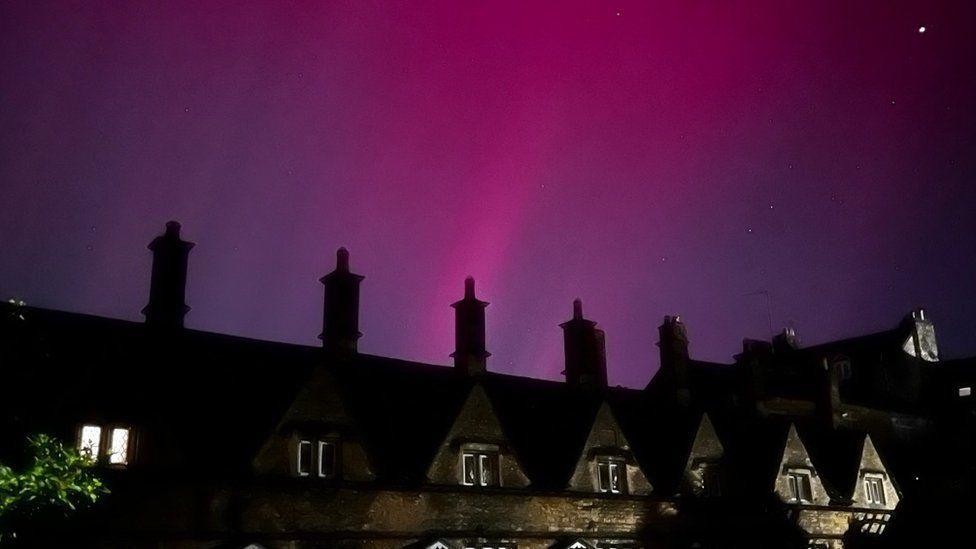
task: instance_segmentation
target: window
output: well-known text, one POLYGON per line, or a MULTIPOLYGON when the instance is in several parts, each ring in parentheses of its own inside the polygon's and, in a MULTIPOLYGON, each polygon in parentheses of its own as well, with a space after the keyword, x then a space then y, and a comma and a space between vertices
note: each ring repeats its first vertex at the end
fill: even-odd
POLYGON ((958 390, 958 396, 961 397, 966 397, 971 396, 972 392, 972 391, 971 387, 966 386, 968 387, 959 387, 958 390))
POLYGON ((297 472, 299 476, 308 476, 310 473, 312 465, 312 443, 308 440, 300 440, 298 444, 297 459, 297 472))
POLYGON ((462 484, 469 486, 498 486, 498 455, 494 453, 475 451, 464 451, 462 454, 462 484))
POLYGON ((109 463, 113 465, 127 465, 129 460, 128 456, 129 442, 129 428, 113 428, 111 432, 110 442, 108 453, 109 463))
POLYGON ((718 464, 709 464, 704 466, 702 473, 702 495, 706 497, 717 497, 722 495, 722 486, 720 470, 718 464))
POLYGON ((812 493, 810 477, 810 473, 805 471, 789 471, 787 477, 790 493, 790 502, 809 503, 812 501, 812 493))
POLYGON ((322 478, 334 478, 336 471, 336 443, 333 441, 319 441, 318 446, 318 476, 322 478))
POLYGON ((334 479, 338 477, 339 469, 339 452, 340 442, 337 438, 323 439, 302 438, 297 441, 295 460, 296 467, 295 472, 299 477, 308 477, 313 476, 323 479, 334 479))
POLYGON ((617 494, 626 493, 626 471, 624 462, 620 460, 603 458, 597 460, 598 481, 598 485, 600 492, 617 494))
POLYGON ((82 428, 78 447, 80 452, 86 455, 92 460, 97 461, 99 456, 101 433, 101 427, 96 425, 84 425, 82 428))
POLYGON ((864 485, 866 500, 870 504, 885 505, 885 493, 883 479, 878 476, 866 476, 864 479, 864 485))

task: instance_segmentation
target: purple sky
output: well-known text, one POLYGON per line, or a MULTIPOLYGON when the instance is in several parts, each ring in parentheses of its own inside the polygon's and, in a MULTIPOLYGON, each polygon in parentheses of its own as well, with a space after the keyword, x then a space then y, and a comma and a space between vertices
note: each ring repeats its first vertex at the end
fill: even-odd
POLYGON ((0 296, 21 298, 34 305, 138 320, 148 292, 150 255, 145 247, 169 219, 181 220, 186 238, 196 242, 189 266, 189 327, 312 345, 321 329, 322 288, 316 279, 333 268, 337 246, 350 248, 353 271, 364 274, 361 351, 447 364, 453 343, 451 302, 461 297, 464 275, 472 274, 488 308, 489 369, 554 379, 563 368, 559 323, 570 318, 572 298, 582 297, 585 314, 606 329, 610 383, 641 387, 657 368, 656 328, 664 314, 680 313, 689 327, 693 356, 727 362, 745 337, 769 337, 765 289, 775 330, 790 323, 807 344, 889 328, 915 305, 928 307, 946 357, 976 354, 976 8, 972 2, 550 2, 350 2, 151 3, 44 2, 0 2, 0 296))

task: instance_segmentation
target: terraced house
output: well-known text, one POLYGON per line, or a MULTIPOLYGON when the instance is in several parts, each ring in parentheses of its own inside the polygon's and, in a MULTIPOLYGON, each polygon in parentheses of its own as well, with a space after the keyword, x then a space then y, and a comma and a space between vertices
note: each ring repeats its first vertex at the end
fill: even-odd
POLYGON ((29 432, 48 432, 70 441, 96 460, 113 493, 96 507, 33 535, 49 546, 188 548, 417 547, 443 549, 575 548, 876 547, 915 546, 938 529, 964 531, 973 493, 973 359, 941 361, 931 320, 919 309, 891 331, 803 349, 789 329, 771 342, 749 341, 731 364, 692 360, 687 329, 678 316, 665 317, 659 331, 661 369, 645 390, 608 386, 603 333, 576 302, 562 329, 565 347, 565 382, 546 381, 491 372, 486 344, 485 309, 469 277, 456 304, 456 347, 451 368, 359 353, 359 275, 351 273, 348 252, 339 249, 336 269, 321 279, 325 288, 323 346, 314 348, 184 329, 187 264, 192 244, 181 239, 179 225, 173 222, 150 245, 154 258, 149 302, 140 323, 5 304, 0 346, 6 389, 2 404, 4 441, 19 441, 29 432))

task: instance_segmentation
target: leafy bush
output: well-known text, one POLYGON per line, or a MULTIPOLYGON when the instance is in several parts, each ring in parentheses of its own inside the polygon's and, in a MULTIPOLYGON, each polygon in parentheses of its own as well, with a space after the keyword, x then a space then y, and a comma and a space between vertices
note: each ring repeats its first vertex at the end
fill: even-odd
POLYGON ((14 537, 16 525, 25 523, 38 516, 60 515, 65 516, 78 509, 92 504, 109 491, 93 470, 94 463, 91 458, 72 447, 66 447, 58 440, 43 433, 28 437, 28 447, 32 460, 23 471, 17 472, 5 465, 0 465, 0 541, 14 537))

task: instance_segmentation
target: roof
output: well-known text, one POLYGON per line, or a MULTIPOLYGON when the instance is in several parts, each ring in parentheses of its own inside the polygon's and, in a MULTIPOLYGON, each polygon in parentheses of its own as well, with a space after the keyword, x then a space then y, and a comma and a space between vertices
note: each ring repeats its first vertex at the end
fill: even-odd
MULTIPOLYGON (((645 474, 659 494, 668 495, 675 491, 701 418, 701 410, 680 413, 655 406, 645 391, 616 387, 594 390, 557 382, 488 372, 474 378, 452 368, 364 354, 335 362, 322 348, 264 341, 190 330, 166 334, 154 333, 141 323, 3 304, 0 334, 0 356, 31 366, 16 369, 17 397, 0 404, 12 419, 4 429, 41 428, 73 438, 68 422, 131 422, 152 435, 142 437, 140 455, 148 456, 147 466, 160 468, 192 464, 192 469, 242 473, 271 434, 315 368, 333 368, 341 395, 362 436, 381 483, 421 484, 427 469, 474 383, 481 383, 534 490, 564 490, 601 404, 608 403, 645 474)), ((776 472, 788 425, 776 419, 752 424, 730 414, 712 414, 712 420, 733 469, 759 487, 776 472)), ((841 498, 858 464, 860 442, 800 424, 800 433, 816 466, 840 488, 833 491, 841 498)))

